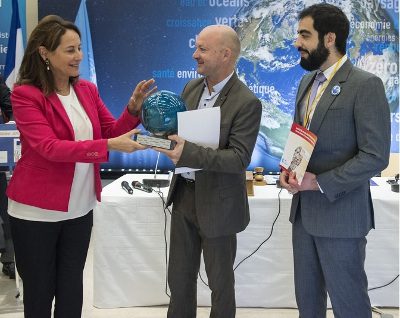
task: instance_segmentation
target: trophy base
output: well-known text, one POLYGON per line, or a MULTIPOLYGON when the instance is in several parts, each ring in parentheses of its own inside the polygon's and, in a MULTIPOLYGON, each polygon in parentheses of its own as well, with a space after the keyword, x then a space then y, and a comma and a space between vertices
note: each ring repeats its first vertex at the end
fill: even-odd
POLYGON ((265 180, 259 181, 254 180, 254 185, 259 186, 263 186, 267 185, 267 182, 265 180))
POLYGON ((135 141, 143 145, 154 147, 162 148, 171 150, 175 147, 175 142, 171 141, 171 140, 160 137, 151 136, 138 134, 136 137, 135 141))

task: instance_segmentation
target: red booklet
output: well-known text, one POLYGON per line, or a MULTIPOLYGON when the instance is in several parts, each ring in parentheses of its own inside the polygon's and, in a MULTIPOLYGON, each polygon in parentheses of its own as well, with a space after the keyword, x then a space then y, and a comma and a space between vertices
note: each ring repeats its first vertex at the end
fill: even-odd
POLYGON ((291 172, 291 171, 296 172, 296 176, 298 181, 300 185, 305 173, 311 156, 315 146, 317 140, 317 136, 308 130, 304 127, 296 123, 293 123, 287 139, 283 154, 280 163, 281 168, 286 171, 291 172))

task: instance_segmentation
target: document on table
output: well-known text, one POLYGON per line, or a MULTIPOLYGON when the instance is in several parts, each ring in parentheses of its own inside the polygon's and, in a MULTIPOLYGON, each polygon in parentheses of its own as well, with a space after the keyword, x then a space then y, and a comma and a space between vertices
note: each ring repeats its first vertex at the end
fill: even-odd
MULTIPOLYGON (((178 135, 184 139, 200 146, 207 147, 214 149, 217 149, 219 145, 220 131, 220 120, 221 116, 220 107, 210 107, 212 108, 207 108, 182 112, 178 112, 178 135)), ((202 170, 186 167, 180 167, 175 169, 175 174, 178 174, 186 172, 202 170)))

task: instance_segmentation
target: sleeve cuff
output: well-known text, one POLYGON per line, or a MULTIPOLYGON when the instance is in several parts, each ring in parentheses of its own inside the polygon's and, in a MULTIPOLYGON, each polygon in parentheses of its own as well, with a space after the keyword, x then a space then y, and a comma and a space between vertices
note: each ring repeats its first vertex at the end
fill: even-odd
POLYGON ((321 193, 325 193, 324 192, 318 182, 319 181, 316 181, 318 186, 321 193))

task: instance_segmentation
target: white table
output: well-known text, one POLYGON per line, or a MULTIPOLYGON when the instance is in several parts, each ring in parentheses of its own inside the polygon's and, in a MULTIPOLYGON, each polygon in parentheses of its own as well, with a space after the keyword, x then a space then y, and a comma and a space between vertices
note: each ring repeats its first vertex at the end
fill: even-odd
MULTIPOLYGON (((130 174, 119 178, 103 189, 102 200, 94 211, 94 306, 102 308, 160 305, 169 303, 169 299, 165 294, 165 270, 164 216, 161 199, 154 193, 147 193, 135 190, 132 196, 122 190, 121 181, 141 180, 146 176, 130 174)), ((281 212, 275 225, 272 236, 254 255, 239 266, 235 272, 237 307, 296 307, 293 280, 293 265, 291 243, 291 225, 288 220, 291 197, 284 189, 281 193, 281 212)), ((368 236, 366 268, 370 288, 389 283, 399 272, 399 195, 391 191, 384 179, 374 179, 380 185, 371 187, 375 210, 376 230, 372 230, 368 236)), ((255 249, 270 233, 272 224, 278 212, 278 188, 271 186, 255 187, 255 196, 250 198, 251 221, 246 230, 238 235, 238 247, 236 264, 255 249)), ((398 280, 384 288, 370 291, 372 305, 396 307, 399 305, 399 285, 398 280)), ((210 291, 199 279, 198 284, 198 306, 210 306, 210 291)), ((169 242, 169 223, 170 217, 168 214, 167 237, 169 242)), ((202 267, 202 277, 206 280, 206 275, 202 267)), ((165 197, 168 190, 163 189, 165 197)))

